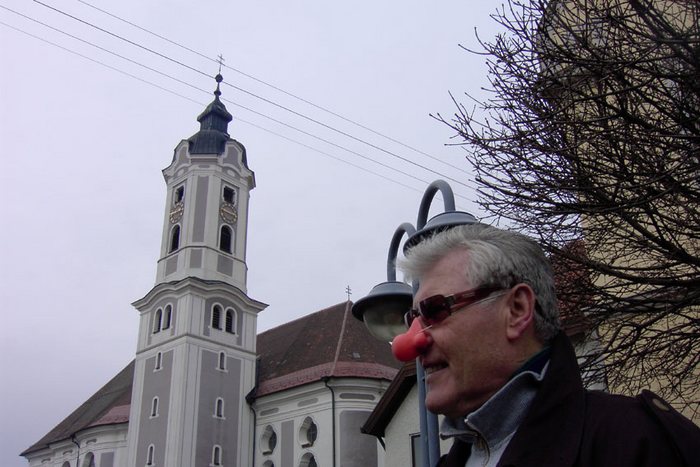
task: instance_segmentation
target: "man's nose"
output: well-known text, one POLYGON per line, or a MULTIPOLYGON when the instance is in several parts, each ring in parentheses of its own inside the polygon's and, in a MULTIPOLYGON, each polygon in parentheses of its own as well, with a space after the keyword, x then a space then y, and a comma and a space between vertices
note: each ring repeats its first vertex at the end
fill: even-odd
POLYGON ((427 349, 430 343, 429 338, 425 333, 421 318, 415 318, 409 329, 404 333, 397 336, 392 343, 392 352, 399 361, 406 362, 414 360, 427 349))

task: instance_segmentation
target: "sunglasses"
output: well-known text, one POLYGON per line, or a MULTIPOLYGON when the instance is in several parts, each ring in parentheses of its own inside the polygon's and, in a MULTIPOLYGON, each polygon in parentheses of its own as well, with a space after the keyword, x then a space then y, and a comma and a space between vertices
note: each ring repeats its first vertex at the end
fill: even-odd
POLYGON ((461 292, 446 296, 442 295, 434 295, 423 300, 418 303, 418 307, 410 310, 404 315, 404 322, 409 328, 415 318, 420 317, 426 325, 431 326, 444 320, 452 314, 459 308, 463 308, 486 299, 493 293, 504 289, 498 286, 483 286, 477 288, 461 292))

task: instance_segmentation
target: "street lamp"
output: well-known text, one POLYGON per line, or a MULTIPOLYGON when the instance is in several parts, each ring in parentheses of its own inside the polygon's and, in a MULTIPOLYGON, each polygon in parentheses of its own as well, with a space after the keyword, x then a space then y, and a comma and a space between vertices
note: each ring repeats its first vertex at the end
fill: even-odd
MULTIPOLYGON (((411 308, 413 296, 418 289, 419 284, 415 280, 410 288, 406 283, 396 281, 396 260, 400 242, 404 234, 408 235, 404 248, 404 253, 431 235, 458 225, 478 223, 477 219, 471 214, 455 210, 454 195, 450 186, 444 180, 437 180, 430 184, 423 195, 419 209, 417 221, 417 231, 410 223, 404 223, 399 226, 392 237, 387 262, 387 281, 376 285, 367 296, 360 299, 353 305, 352 312, 355 317, 364 322, 372 335, 382 340, 390 341, 407 330, 402 317, 411 308), (429 220, 427 218, 434 196, 439 191, 444 201, 444 211, 429 220)), ((426 391, 424 369, 417 358, 416 365, 416 373, 418 389, 419 414, 422 448, 422 465, 427 467, 436 465, 440 456, 438 434, 437 416, 426 409, 425 404, 426 391)))

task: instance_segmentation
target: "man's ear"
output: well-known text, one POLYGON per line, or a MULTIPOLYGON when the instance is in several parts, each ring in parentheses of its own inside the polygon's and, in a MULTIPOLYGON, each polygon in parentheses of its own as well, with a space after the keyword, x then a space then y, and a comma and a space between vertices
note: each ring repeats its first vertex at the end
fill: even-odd
POLYGON ((515 286, 511 291, 507 302, 509 309, 507 320, 507 338, 511 341, 519 339, 530 327, 534 328, 535 304, 536 300, 534 291, 529 285, 522 283, 515 286))

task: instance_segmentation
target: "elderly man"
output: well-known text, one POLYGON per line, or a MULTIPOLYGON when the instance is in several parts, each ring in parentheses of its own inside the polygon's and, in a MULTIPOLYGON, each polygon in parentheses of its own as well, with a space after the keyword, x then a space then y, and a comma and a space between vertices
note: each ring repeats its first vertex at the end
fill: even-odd
POLYGON ((636 398, 608 394, 583 388, 575 355, 569 340, 561 330, 551 269, 539 246, 523 235, 480 224, 473 224, 451 228, 425 240, 410 249, 401 267, 408 277, 420 281, 413 308, 407 315, 408 322, 418 318, 427 338, 419 351, 421 362, 426 370, 428 391, 425 405, 433 412, 446 415, 440 434, 456 439, 452 448, 439 464, 446 466, 643 466, 700 465, 700 430, 653 394, 646 391, 636 398))

